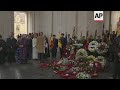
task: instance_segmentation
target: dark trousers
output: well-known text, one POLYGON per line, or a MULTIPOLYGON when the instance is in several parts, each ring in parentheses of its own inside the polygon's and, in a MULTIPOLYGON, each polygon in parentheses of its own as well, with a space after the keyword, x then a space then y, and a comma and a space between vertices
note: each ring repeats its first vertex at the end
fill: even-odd
POLYGON ((41 60, 43 59, 44 53, 38 53, 38 59, 41 60))
POLYGON ((63 48, 64 47, 60 48, 60 58, 63 58, 64 56, 64 52, 63 48))
POLYGON ((114 62, 115 56, 115 54, 111 52, 111 53, 108 57, 108 62, 114 62))
POLYGON ((8 54, 7 59, 9 63, 15 62, 15 51, 13 50, 9 51, 8 54))
POLYGON ((5 53, 1 52, 0 53, 0 64, 3 64, 5 61, 5 53))
POLYGON ((56 58, 57 52, 57 48, 52 48, 52 58, 56 58))
POLYGON ((120 79, 120 63, 114 63, 114 70, 113 79, 120 79))
POLYGON ((46 58, 50 57, 50 55, 49 48, 45 48, 45 49, 44 59, 48 59, 46 58))
POLYGON ((32 59, 32 48, 28 48, 27 52, 28 50, 27 55, 27 59, 30 60, 32 59))

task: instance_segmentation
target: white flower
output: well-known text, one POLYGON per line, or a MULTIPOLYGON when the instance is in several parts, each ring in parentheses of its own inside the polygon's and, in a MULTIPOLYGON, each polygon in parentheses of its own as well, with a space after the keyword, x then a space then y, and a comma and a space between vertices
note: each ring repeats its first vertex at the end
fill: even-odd
POLYGON ((76 54, 75 59, 77 60, 83 57, 87 57, 88 55, 86 50, 84 49, 79 49, 76 54))
POLYGON ((102 56, 99 56, 95 59, 100 63, 101 63, 103 69, 106 63, 106 61, 104 57, 102 56))
POLYGON ((64 58, 57 63, 57 64, 61 64, 65 65, 69 64, 69 60, 65 58, 64 58))
POLYGON ((91 55, 87 57, 87 60, 90 61, 95 61, 97 59, 92 55, 91 55))
POLYGON ((91 79, 91 76, 88 74, 84 72, 81 72, 79 73, 75 76, 79 79, 91 79))
POLYGON ((98 54, 103 54, 107 52, 108 50, 108 45, 104 42, 100 42, 102 43, 99 43, 97 50, 96 50, 98 54))
POLYGON ((88 49, 90 52, 94 52, 96 49, 97 51, 98 43, 97 41, 93 41, 89 43, 88 49))

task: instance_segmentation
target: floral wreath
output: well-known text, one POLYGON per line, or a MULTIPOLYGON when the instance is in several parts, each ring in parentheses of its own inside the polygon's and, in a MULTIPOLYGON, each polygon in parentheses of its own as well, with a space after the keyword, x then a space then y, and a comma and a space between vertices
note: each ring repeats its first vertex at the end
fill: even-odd
POLYGON ((77 60, 81 58, 87 57, 88 55, 86 50, 84 49, 79 49, 76 54, 75 56, 75 60, 77 60))
POLYGON ((100 63, 101 63, 103 69, 105 67, 106 61, 104 57, 103 56, 99 56, 95 59, 100 63))
POLYGON ((95 61, 97 59, 92 55, 91 55, 87 57, 87 60, 90 62, 95 61))
POLYGON ((88 74, 84 72, 81 72, 76 75, 77 79, 91 79, 91 76, 88 74))
POLYGON ((63 58, 63 59, 56 63, 59 65, 61 64, 64 65, 68 65, 69 63, 68 59, 67 58, 63 58))
POLYGON ((98 45, 98 42, 97 41, 94 41, 90 42, 88 46, 88 50, 91 52, 93 52, 97 49, 98 45))
POLYGON ((100 42, 102 43, 98 44, 98 46, 97 50, 96 50, 98 54, 103 54, 107 52, 108 50, 108 45, 104 42, 100 42))

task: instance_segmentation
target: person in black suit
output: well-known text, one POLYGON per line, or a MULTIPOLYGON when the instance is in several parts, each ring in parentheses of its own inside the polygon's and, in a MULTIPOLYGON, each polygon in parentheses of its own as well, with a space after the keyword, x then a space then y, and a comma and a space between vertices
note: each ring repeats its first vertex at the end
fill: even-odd
POLYGON ((27 38, 27 59, 30 60, 32 59, 32 39, 30 35, 28 35, 27 38))
POLYGON ((64 37, 64 33, 62 33, 61 36, 60 40, 62 45, 62 48, 60 48, 60 52, 61 56, 60 58, 63 58, 64 57, 63 52, 64 54, 64 48, 65 48, 67 43, 66 42, 66 38, 64 37))
POLYGON ((117 35, 114 30, 110 38, 111 42, 114 43, 114 41, 117 36, 117 35))
POLYGON ((9 39, 8 37, 6 43, 7 43, 7 47, 8 55, 8 62, 10 63, 15 62, 15 54, 17 47, 17 41, 14 37, 14 33, 11 32, 9 39))
POLYGON ((52 58, 56 58, 58 45, 58 39, 56 39, 56 35, 53 35, 53 45, 54 45, 51 50, 52 50, 52 58))
POLYGON ((0 36, 0 64, 3 64, 5 62, 6 52, 6 42, 3 40, 1 34, 0 36))

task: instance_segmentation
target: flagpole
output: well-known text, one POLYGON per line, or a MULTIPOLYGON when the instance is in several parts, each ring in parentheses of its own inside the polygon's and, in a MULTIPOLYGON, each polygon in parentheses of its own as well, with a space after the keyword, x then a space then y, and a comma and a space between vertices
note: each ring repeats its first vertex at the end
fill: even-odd
POLYGON ((109 22, 109 41, 110 39, 110 35, 112 30, 111 19, 111 14, 112 12, 110 10, 109 22))
POLYGON ((104 36, 104 25, 103 23, 103 27, 102 36, 102 40, 104 36))
POLYGON ((36 30, 35 25, 35 10, 34 13, 34 34, 35 32, 35 28, 36 30))
POLYGON ((112 28, 111 21, 111 17, 112 11, 110 11, 109 22, 109 33, 112 29, 111 26, 112 28))
POLYGON ((75 28, 76 26, 76 33, 75 31, 77 37, 78 29, 78 11, 76 11, 76 23, 75 28))
POLYGON ((54 15, 54 11, 52 11, 52 18, 51 29, 51 34, 53 34, 53 22, 54 18, 53 20, 54 15))

